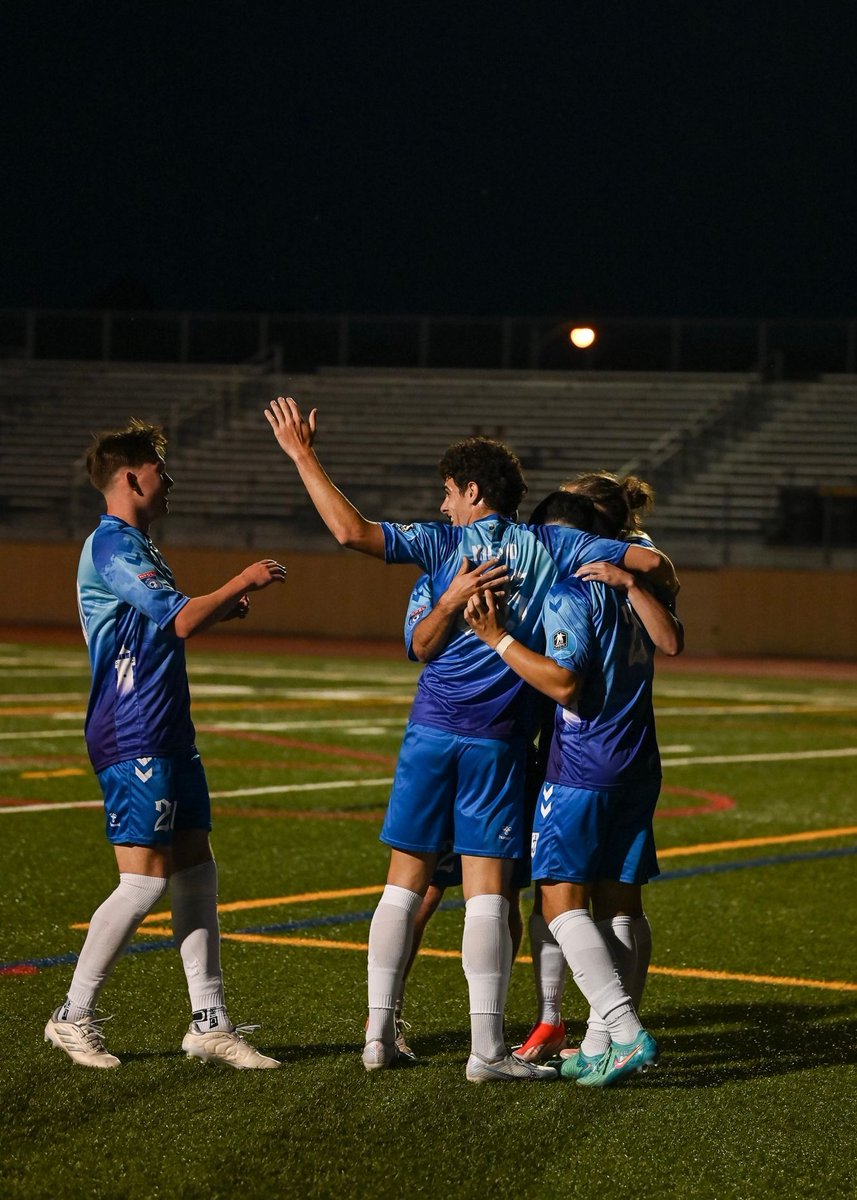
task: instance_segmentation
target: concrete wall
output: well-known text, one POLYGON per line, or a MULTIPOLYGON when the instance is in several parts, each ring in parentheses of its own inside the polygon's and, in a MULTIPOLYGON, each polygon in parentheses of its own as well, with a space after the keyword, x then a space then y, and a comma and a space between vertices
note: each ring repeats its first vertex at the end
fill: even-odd
MULTIPOLYGON (((686 627, 688 653, 711 655, 764 655, 857 660, 857 572, 837 571, 760 570, 738 567, 713 570, 680 570, 682 585, 678 608, 686 627)), ((418 572, 414 568, 392 567, 353 552, 335 551, 329 554, 301 554, 273 546, 267 551, 288 565, 288 582, 253 596, 247 627, 259 633, 321 636, 335 638, 400 638, 408 595, 418 572)), ((66 544, 1 542, 5 585, 0 591, 0 624, 76 626, 75 579, 79 546, 66 544)), ((210 592, 253 560, 247 551, 174 548, 162 545, 181 589, 190 594, 210 592)))

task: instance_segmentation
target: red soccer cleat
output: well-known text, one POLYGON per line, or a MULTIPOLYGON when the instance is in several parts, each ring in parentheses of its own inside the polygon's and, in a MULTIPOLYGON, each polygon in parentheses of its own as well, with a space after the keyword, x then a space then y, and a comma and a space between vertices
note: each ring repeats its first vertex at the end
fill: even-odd
POLYGON ((557 1055, 565 1045, 566 1033, 565 1023, 561 1022, 555 1025, 542 1022, 536 1024, 521 1047, 514 1050, 516 1056, 526 1062, 543 1062, 557 1055))

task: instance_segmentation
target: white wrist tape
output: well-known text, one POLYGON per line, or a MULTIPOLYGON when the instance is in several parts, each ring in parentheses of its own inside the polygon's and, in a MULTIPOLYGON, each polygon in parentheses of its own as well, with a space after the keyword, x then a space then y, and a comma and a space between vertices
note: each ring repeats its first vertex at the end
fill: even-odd
POLYGON ((495 648, 496 653, 502 658, 504 657, 507 650, 515 641, 514 637, 510 634, 505 634, 496 645, 495 648))

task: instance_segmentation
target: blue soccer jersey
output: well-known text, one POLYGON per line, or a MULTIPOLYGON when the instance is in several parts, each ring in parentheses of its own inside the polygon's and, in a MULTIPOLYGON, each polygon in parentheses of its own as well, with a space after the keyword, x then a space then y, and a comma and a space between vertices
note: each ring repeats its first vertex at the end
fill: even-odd
POLYGON ((92 681, 85 731, 90 758, 96 773, 120 761, 147 756, 165 757, 192 749, 195 735, 190 715, 190 698, 183 640, 176 635, 171 623, 189 598, 177 590, 170 569, 149 538, 116 516, 105 515, 82 549, 77 581, 80 616, 89 653, 92 681))
POLYGON ((600 583, 568 578, 551 589, 543 614, 548 653, 558 664, 583 677, 583 686, 574 711, 558 708, 546 775, 547 781, 584 789, 609 789, 639 778, 659 779, 660 767, 652 700, 654 644, 622 591, 600 583))
MULTIPOLYGON (((505 562, 509 570, 505 622, 509 631, 529 648, 543 649, 542 610, 547 594, 557 577, 564 577, 588 561, 622 562, 627 544, 604 539, 564 526, 525 526, 493 514, 467 526, 453 526, 439 522, 408 524, 382 523, 386 562, 418 564, 430 577, 429 607, 446 589, 465 556, 475 565, 492 558, 505 562)), ((457 734, 481 737, 507 738, 532 732, 533 698, 529 688, 492 649, 475 636, 460 615, 442 654, 427 665, 420 678, 410 720, 457 734)))

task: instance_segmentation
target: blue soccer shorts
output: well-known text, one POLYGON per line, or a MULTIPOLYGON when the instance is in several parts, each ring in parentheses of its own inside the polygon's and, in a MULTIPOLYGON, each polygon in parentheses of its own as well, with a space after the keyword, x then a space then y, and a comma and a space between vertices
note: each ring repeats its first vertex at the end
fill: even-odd
POLYGON ((206 777, 199 753, 195 750, 167 757, 147 757, 122 761, 96 774, 104 796, 107 839, 112 843, 151 846, 170 846, 174 830, 211 829, 211 807, 206 777))
POLYGON ((524 738, 505 740, 458 735, 409 721, 403 740, 380 840, 395 848, 420 853, 443 853, 451 847, 457 854, 503 858, 524 858, 527 834, 523 794, 526 742, 524 738))
POLYGON ((589 790, 548 783, 543 785, 536 807, 531 846, 533 879, 583 883, 592 883, 601 879, 631 884, 644 884, 659 874, 652 823, 661 783, 659 779, 622 785, 608 790, 589 790))

